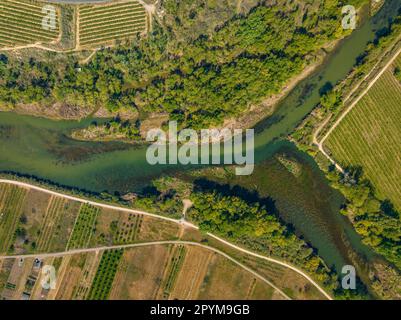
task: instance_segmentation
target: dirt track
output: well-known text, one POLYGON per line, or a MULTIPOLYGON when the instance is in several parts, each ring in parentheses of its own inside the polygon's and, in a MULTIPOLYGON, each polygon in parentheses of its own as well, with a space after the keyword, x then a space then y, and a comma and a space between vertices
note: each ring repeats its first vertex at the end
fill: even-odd
MULTIPOLYGON (((26 188, 37 190, 49 194, 65 198, 76 202, 91 204, 91 205, 103 208, 139 214, 165 220, 182 225, 189 228, 199 229, 197 226, 183 219, 178 220, 142 211, 116 206, 106 204, 88 200, 77 197, 67 195, 40 187, 26 183, 12 180, 0 179, 0 183, 6 183, 15 185, 26 188)), ((206 234, 221 242, 237 250, 252 256, 271 262, 275 263, 288 268, 296 272, 304 277, 312 284, 329 300, 333 300, 333 298, 316 282, 306 273, 300 269, 286 262, 273 258, 264 256, 238 246, 216 236, 210 233, 206 234)), ((102 248, 83 249, 95 251, 98 250, 106 250, 102 248)), ((214 248, 207 246, 208 249, 218 250, 214 248)), ((33 256, 37 257, 41 254, 33 255, 33 256)), ((75 251, 67 251, 71 253, 75 251)), ((0 258, 1 259, 7 256, 0 257, 0 258)), ((105 247, 106 249, 112 247, 105 247)))

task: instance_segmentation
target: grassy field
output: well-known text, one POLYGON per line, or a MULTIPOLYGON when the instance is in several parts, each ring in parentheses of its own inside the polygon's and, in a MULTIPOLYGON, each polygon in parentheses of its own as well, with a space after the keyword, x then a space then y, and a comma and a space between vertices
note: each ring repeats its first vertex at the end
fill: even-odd
POLYGON ((118 40, 132 39, 138 33, 145 31, 146 27, 146 13, 144 7, 136 1, 126 1, 117 3, 105 5, 89 5, 79 6, 78 12, 79 20, 79 46, 86 47, 105 45, 112 45, 118 40))
MULTIPOLYGON (((401 158, 401 128, 400 124, 401 114, 401 84, 393 75, 394 65, 385 72, 369 91, 349 113, 328 138, 326 146, 332 153, 335 159, 344 166, 353 165, 362 167, 365 177, 371 181, 379 197, 383 199, 390 199, 398 209, 401 209, 401 172, 400 168, 401 158)), ((395 64, 401 65, 400 56, 395 64)))
POLYGON ((42 27, 42 20, 47 15, 46 10, 43 14, 42 10, 45 4, 32 1, 6 0, 2 0, 0 4, 0 47, 10 47, 36 43, 49 43, 57 41, 59 36, 59 23, 58 19, 59 15, 57 7, 53 6, 56 10, 56 24, 54 29, 46 30, 42 27))

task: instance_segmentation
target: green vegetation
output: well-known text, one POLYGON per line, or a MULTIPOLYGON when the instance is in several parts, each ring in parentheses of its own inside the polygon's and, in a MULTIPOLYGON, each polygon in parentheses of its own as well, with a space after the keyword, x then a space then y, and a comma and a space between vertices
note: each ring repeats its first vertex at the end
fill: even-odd
POLYGON ((81 208, 76 221, 69 241, 66 249, 74 249, 86 247, 88 246, 90 241, 91 237, 95 230, 97 217, 100 211, 100 209, 91 205, 87 204, 82 204, 81 208))
MULTIPOLYGON (((381 296, 389 298, 399 295, 399 288, 392 281, 398 277, 401 269, 401 249, 400 245, 401 235, 401 226, 399 213, 392 203, 388 198, 392 196, 393 202, 399 202, 399 190, 397 198, 395 193, 400 184, 393 178, 399 174, 396 147, 399 141, 395 136, 399 135, 399 127, 397 122, 399 111, 395 100, 400 101, 400 86, 389 69, 352 111, 346 117, 333 134, 342 134, 341 143, 347 151, 341 159, 345 167, 345 174, 337 173, 333 165, 328 165, 327 160, 321 156, 316 147, 311 145, 313 132, 329 114, 339 115, 343 109, 343 100, 358 81, 365 77, 381 59, 379 67, 384 65, 389 57, 396 52, 399 35, 401 31, 401 15, 392 21, 389 29, 378 31, 376 39, 369 44, 365 52, 358 60, 349 77, 335 87, 322 98, 322 103, 300 126, 292 136, 299 147, 313 155, 335 188, 339 189, 348 201, 341 212, 349 218, 356 230, 361 236, 364 243, 368 245, 394 265, 397 269, 392 266, 381 267, 373 280, 372 286, 381 296), (389 185, 394 185, 395 189, 389 189, 389 185), (375 183, 368 181, 375 178, 375 183)), ((401 61, 398 57, 394 70, 396 74, 401 61)), ((338 150, 334 147, 334 158, 337 159, 338 150)), ((355 94, 361 94, 360 90, 355 94)))
MULTIPOLYGON (((397 147, 401 138, 401 132, 398 120, 401 116, 399 105, 401 101, 401 86, 390 70, 387 70, 333 132, 328 139, 327 144, 336 159, 347 168, 345 175, 338 176, 333 170, 328 175, 334 186, 344 194, 349 202, 344 211, 351 219, 358 233, 363 237, 363 241, 385 257, 401 270, 401 245, 401 224, 398 211, 401 207, 400 197, 401 191, 400 183, 401 177, 399 166, 401 156, 397 147)), ((397 58, 394 72, 397 76, 397 69, 401 59, 397 58)))
POLYGON ((328 269, 322 261, 304 241, 300 239, 279 221, 277 217, 268 212, 265 207, 257 203, 247 203, 239 197, 233 196, 224 196, 216 192, 204 192, 194 192, 191 197, 194 204, 190 212, 190 218, 199 224, 201 230, 214 233, 234 242, 245 245, 251 249, 284 259, 297 265, 302 265, 305 270, 311 274, 320 282, 326 285, 329 289, 334 290, 336 287, 335 278, 330 274, 328 269))
POLYGON ((345 166, 354 165, 359 165, 363 167, 363 171, 367 179, 372 182, 379 198, 383 199, 387 198, 391 200, 397 208, 401 210, 401 172, 400 168, 401 156, 399 145, 401 138, 401 129, 399 121, 401 117, 401 86, 388 69, 369 91, 342 121, 328 138, 326 145, 332 152, 335 159, 345 166))
MULTIPOLYGON (((176 39, 174 27, 166 28, 156 24, 152 33, 145 39, 140 39, 131 46, 122 45, 114 49, 105 49, 97 53, 89 64, 80 66, 75 58, 70 57, 55 69, 51 61, 30 60, 28 65, 23 61, 11 59, 4 55, 0 56, 0 74, 3 78, 0 90, 0 101, 11 107, 18 103, 39 103, 49 106, 56 102, 79 107, 93 107, 104 106, 111 111, 116 111, 123 107, 136 109, 142 112, 169 112, 170 119, 179 121, 182 127, 197 128, 221 124, 225 118, 235 116, 245 111, 250 105, 259 103, 266 97, 279 92, 290 79, 301 72, 307 65, 315 62, 322 46, 344 35, 340 25, 342 1, 327 0, 312 4, 306 9, 295 2, 279 1, 275 5, 260 4, 246 14, 238 15, 224 22, 210 34, 203 34, 188 42, 176 39)), ((166 8, 173 8, 172 0, 167 0, 166 8)))
POLYGON ((113 282, 122 256, 124 251, 121 249, 116 250, 108 250, 103 253, 100 263, 95 276, 90 290, 87 299, 90 300, 105 300, 108 298, 111 291, 113 282))
POLYGON ((38 42, 47 43, 54 41, 57 39, 59 32, 59 28, 56 11, 56 28, 53 30, 45 30, 42 26, 42 19, 46 15, 42 12, 43 4, 35 2, 26 2, 14 0, 2 0, 0 8, 0 47, 12 47, 18 45, 34 44, 38 42))
POLYGON ((400 83, 401 85, 401 57, 399 57, 395 62, 395 66, 393 70, 393 74, 400 83))
POLYGON ((80 140, 84 140, 101 141, 112 140, 137 141, 141 141, 140 128, 140 122, 136 121, 133 123, 127 120, 123 121, 118 117, 101 124, 97 124, 97 122, 93 122, 88 128, 82 129, 77 130, 72 133, 72 138, 80 140))
POLYGON ((400 83, 401 83, 401 71, 398 66, 394 69, 393 74, 400 83))
POLYGON ((61 15, 60 23, 61 35, 59 44, 60 44, 62 49, 73 49, 75 46, 75 40, 76 36, 75 31, 75 25, 76 21, 75 16, 75 8, 71 6, 64 5, 60 7, 60 17, 61 15))
POLYGON ((338 188, 345 196, 348 201, 347 206, 343 209, 343 213, 348 215, 353 223, 357 232, 362 236, 363 242, 370 246, 395 265, 401 271, 401 223, 399 214, 388 200, 381 201, 376 198, 370 182, 362 177, 362 172, 361 168, 349 167, 344 175, 340 174, 333 170, 328 173, 328 177, 332 182, 334 187, 338 188))
POLYGON ((177 218, 180 218, 183 208, 182 199, 177 191, 174 186, 167 185, 166 187, 163 183, 159 181, 154 181, 151 186, 146 188, 139 194, 137 196, 133 203, 135 207, 139 208, 159 214, 162 214, 177 218))
POLYGON ((298 162, 297 164, 297 161, 288 157, 284 154, 276 156, 276 159, 291 173, 296 177, 298 177, 300 176, 302 172, 302 168, 298 162))

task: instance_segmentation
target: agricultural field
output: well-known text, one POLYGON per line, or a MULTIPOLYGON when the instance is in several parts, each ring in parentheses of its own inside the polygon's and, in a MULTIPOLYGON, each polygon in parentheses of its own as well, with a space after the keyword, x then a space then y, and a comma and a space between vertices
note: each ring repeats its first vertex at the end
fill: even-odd
POLYGON ((101 259, 100 263, 95 276, 90 290, 87 299, 92 300, 104 300, 108 299, 121 258, 123 254, 123 249, 117 249, 115 250, 109 250, 104 252, 101 259))
POLYGON ((2 0, 0 4, 0 49, 38 45, 51 51, 70 52, 115 45, 119 41, 131 40, 138 34, 146 31, 148 22, 147 13, 143 5, 134 0, 130 0, 96 5, 69 5, 59 6, 31 0, 2 0), (49 21, 55 22, 50 26, 49 21))
POLYGON ((154 245, 156 246, 111 250, 70 255, 57 258, 46 258, 41 263, 55 266, 57 277, 56 289, 44 290, 40 285, 42 278, 39 268, 35 267, 34 258, 25 259, 22 263, 17 259, 10 259, 0 262, 0 299, 20 299, 24 295, 29 299, 71 299, 78 300, 131 299, 270 299, 283 299, 280 295, 270 286, 225 258, 206 249, 191 246, 171 245, 154 245), (177 252, 185 252, 185 256, 181 256, 180 264, 176 264, 177 252), (167 287, 169 294, 165 295, 167 287), (174 267, 170 268, 171 263, 174 267))
MULTIPOLYGON (((121 260, 111 291, 110 299, 223 299, 235 298, 240 299, 250 299, 254 298, 265 299, 271 299, 275 290, 243 269, 221 256, 206 249, 191 246, 175 245, 162 246, 158 245, 152 248, 146 247, 126 250, 121 260)), ((278 294, 276 298, 282 298, 278 294)))
POLYGON ((261 275, 270 280, 273 284, 282 289, 284 293, 291 297, 295 297, 302 300, 303 299, 316 300, 323 299, 321 292, 320 292, 303 277, 287 268, 273 263, 250 256, 247 256, 243 261, 244 264, 250 267, 261 275))
POLYGON ((83 5, 78 7, 79 33, 79 47, 105 46, 114 44, 117 41, 121 41, 134 38, 139 33, 146 31, 147 17, 144 7, 136 1, 127 1, 110 4, 102 5, 83 5))
POLYGON ((17 227, 20 217, 22 213, 21 207, 25 197, 28 190, 5 184, 0 185, 0 253, 4 254, 8 252, 13 251, 12 244, 17 234, 17 227))
POLYGON ((401 66, 401 57, 399 57, 394 66, 389 67, 363 98, 359 102, 347 115, 328 138, 325 147, 327 147, 337 161, 344 167, 350 165, 362 167, 364 175, 374 186, 378 196, 383 199, 389 199, 400 211, 401 207, 401 172, 400 168, 401 158, 401 128, 400 124, 401 114, 401 83, 393 74, 395 65, 401 66))
MULTIPOLYGON (((39 229, 37 233, 38 237, 36 244, 37 244, 37 250, 40 252, 48 252, 65 249, 65 242, 68 238, 70 228, 65 228, 71 224, 71 218, 68 223, 64 220, 67 216, 69 206, 71 202, 62 198, 58 197, 51 197, 46 213, 39 229), (61 246, 54 246, 57 242, 61 244, 61 246), (67 231, 67 234, 64 232, 67 231), (61 235, 64 233, 64 236, 61 235)), ((75 217, 75 211, 71 214, 75 217)))
POLYGON ((54 21, 50 28, 43 28, 42 21, 49 13, 45 6, 45 4, 28 0, 23 1, 15 0, 2 0, 0 3, 0 48, 20 46, 31 44, 45 44, 54 43, 58 41, 60 35, 59 20, 59 8, 54 5, 50 5, 54 9, 53 13, 54 21))
POLYGON ((307 280, 288 269, 269 263, 262 263, 257 258, 253 260, 238 252, 227 250, 224 245, 205 239, 205 235, 194 229, 188 229, 179 224, 153 217, 118 210, 102 208, 68 199, 29 188, 23 188, 1 183, 0 188, 0 210, 2 214, 0 222, 0 245, 3 254, 11 255, 37 253, 49 253, 37 263, 33 257, 0 259, 0 299, 75 299, 79 300, 120 299, 277 299, 284 298, 274 288, 241 267, 219 254, 205 248, 184 244, 161 244, 124 248, 96 249, 97 247, 123 245, 162 240, 182 240, 208 244, 229 254, 266 278, 293 298, 324 298, 308 286, 307 280), (45 265, 54 266, 58 278, 56 289, 46 290, 41 287, 41 268, 45 265), (56 256, 52 253, 79 249, 76 253, 56 256))
POLYGON ((68 250, 73 249, 88 247, 92 235, 94 231, 96 225, 97 217, 101 209, 95 207, 88 204, 83 204, 80 209, 77 219, 74 225, 73 231, 69 240, 67 247, 68 250))
POLYGON ((85 203, 81 203, 31 189, 27 189, 7 184, 0 184, 0 253, 25 254, 38 252, 58 252, 75 249, 126 244, 143 241, 174 240, 179 237, 180 226, 164 220, 118 210, 100 208, 85 203))
POLYGON ((98 217, 90 242, 89 247, 95 247, 101 245, 107 246, 116 245, 120 245, 139 242, 162 240, 173 240, 177 239, 181 228, 176 224, 163 220, 151 217, 129 213, 123 211, 107 209, 102 209, 98 217))

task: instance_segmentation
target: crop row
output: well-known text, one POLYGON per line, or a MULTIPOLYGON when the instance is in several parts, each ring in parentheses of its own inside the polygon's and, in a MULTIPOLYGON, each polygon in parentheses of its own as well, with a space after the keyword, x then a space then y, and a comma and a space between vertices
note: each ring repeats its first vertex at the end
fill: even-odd
POLYGON ((63 209, 65 204, 65 200, 60 197, 51 197, 50 204, 46 213, 44 220, 41 225, 39 238, 37 242, 37 246, 38 250, 43 252, 47 252, 51 244, 51 239, 61 217, 64 210, 63 209))
POLYGON ((80 25, 80 44, 85 45, 104 44, 109 42, 133 37, 138 33, 145 30, 146 26, 146 12, 142 5, 136 2, 128 2, 124 3, 102 6, 88 6, 80 7, 79 13, 80 25))
POLYGON ((14 186, 6 185, 2 185, 0 191, 0 253, 4 253, 8 251, 11 245, 14 238, 14 233, 18 223, 19 218, 22 212, 22 207, 27 191, 24 189, 14 186))
POLYGON ((8 28, 9 29, 11 25, 13 28, 17 28, 21 29, 25 31, 33 32, 44 35, 48 38, 49 38, 53 39, 56 35, 57 32, 52 30, 46 30, 42 28, 42 25, 40 21, 37 22, 32 20, 23 20, 18 17, 10 16, 4 16, 4 13, 0 12, 0 23, 8 28))
POLYGON ((179 246, 173 247, 173 253, 168 270, 168 273, 166 278, 163 284, 164 296, 167 299, 169 295, 174 286, 175 282, 180 271, 182 265, 184 261, 186 253, 186 249, 184 246, 180 245, 179 246))
POLYGON ((144 24, 145 26, 145 21, 141 21, 128 25, 113 25, 106 27, 108 28, 103 28, 99 30, 95 30, 87 34, 85 33, 81 35, 81 38, 85 38, 87 39, 94 38, 116 32, 126 33, 127 32, 131 32, 137 29, 143 28, 144 24))
POLYGON ((89 13, 100 13, 105 12, 116 9, 123 10, 121 11, 127 10, 136 9, 140 8, 143 9, 142 5, 136 2, 130 2, 121 3, 109 5, 91 6, 80 6, 80 12, 88 14, 89 13))
POLYGON ((113 41, 126 39, 134 37, 137 34, 143 31, 143 27, 141 26, 127 31, 122 32, 120 31, 113 31, 109 33, 105 34, 97 34, 97 35, 90 38, 84 38, 80 43, 84 45, 91 44, 103 43, 113 41))
POLYGON ((118 267, 123 254, 123 249, 118 249, 116 250, 109 250, 104 252, 101 259, 99 266, 97 270, 90 290, 87 299, 90 300, 107 300, 111 291, 115 276, 117 272, 118 267))
POLYGON ((145 14, 145 12, 144 8, 140 7, 141 8, 129 8, 125 9, 117 6, 115 7, 109 7, 107 10, 100 12, 91 11, 86 13, 79 9, 79 13, 80 19, 87 20, 97 19, 101 18, 105 19, 109 18, 113 18, 120 15, 127 14, 136 14, 140 13, 145 14))
POLYGON ((140 230, 142 224, 143 218, 141 215, 130 215, 128 221, 121 221, 118 223, 116 232, 113 235, 113 243, 116 244, 127 244, 132 243, 135 239, 140 230))
POLYGON ((80 24, 81 32, 85 32, 87 30, 102 27, 108 26, 120 23, 122 24, 123 23, 129 25, 135 22, 140 21, 144 21, 146 20, 146 16, 140 13, 141 14, 130 15, 132 14, 126 14, 120 15, 111 19, 109 17, 101 18, 97 18, 89 20, 86 20, 80 24))
POLYGON ((401 160, 401 154, 398 146, 401 139, 401 129, 398 122, 401 117, 401 85, 388 70, 376 83, 334 131, 327 141, 327 145, 339 162, 346 165, 362 165, 365 175, 374 185, 380 197, 390 199, 400 209, 401 201, 399 195, 401 191, 401 173, 399 169, 399 164, 401 160))
POLYGON ((47 30, 42 27, 42 20, 44 17, 44 13, 42 13, 42 9, 43 5, 13 1, 3 1, 0 5, 0 45, 5 46, 11 46, 21 44, 26 44, 38 42, 38 41, 49 42, 56 39, 59 34, 57 16, 56 17, 56 25, 54 30, 47 30))
POLYGON ((84 247, 88 246, 91 238, 95 230, 97 219, 100 209, 91 205, 87 204, 82 204, 81 208, 77 218, 71 235, 69 241, 67 245, 67 249, 75 249, 84 247))

